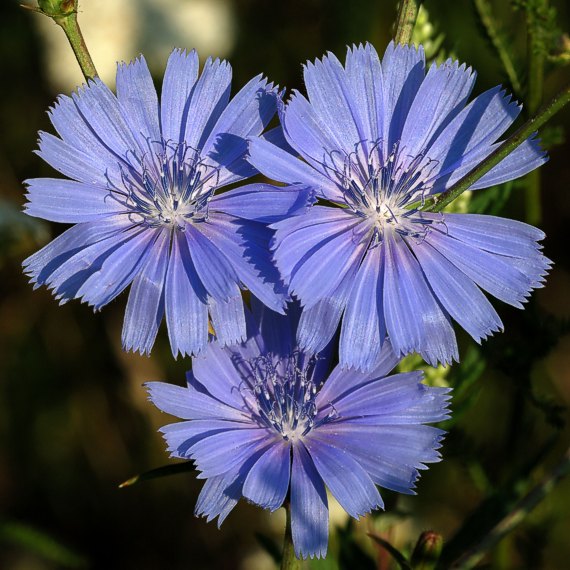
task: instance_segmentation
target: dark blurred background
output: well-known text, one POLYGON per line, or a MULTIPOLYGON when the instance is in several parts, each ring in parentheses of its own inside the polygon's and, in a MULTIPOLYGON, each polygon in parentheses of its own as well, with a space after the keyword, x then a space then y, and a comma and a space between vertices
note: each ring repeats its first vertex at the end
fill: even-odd
MULTIPOLYGON (((45 289, 33 291, 21 271, 21 261, 65 228, 27 217, 20 212, 25 196, 22 180, 55 174, 34 154, 38 130, 51 130, 46 112, 59 92, 68 93, 83 80, 61 30, 48 19, 20 7, 17 0, 0 1, 0 569, 47 570, 57 568, 138 569, 171 568, 273 569, 272 551, 279 547, 284 518, 241 503, 220 529, 192 515, 200 484, 191 473, 144 482, 119 490, 118 484, 136 474, 170 462, 156 428, 170 421, 147 403, 142 383, 162 379, 182 385, 188 358, 173 361, 163 329, 151 358, 122 353, 119 340, 126 295, 96 314, 76 301, 60 307, 45 289)), ((387 512, 348 526, 340 508, 332 507, 332 527, 340 529, 332 539, 328 561, 308 564, 312 568, 380 568, 396 567, 385 552, 366 537, 367 530, 380 535, 408 554, 420 531, 434 528, 446 541, 449 561, 471 546, 558 463, 569 442, 566 408, 570 400, 570 163, 563 130, 550 127, 545 135, 551 159, 542 169, 542 227, 546 231, 545 252, 555 263, 546 286, 535 294, 524 312, 496 303, 507 331, 479 346, 460 335, 462 364, 452 370, 430 372, 430 381, 456 386, 455 417, 446 427, 451 431, 443 448, 444 461, 424 473, 415 498, 387 494, 387 512)), ((82 0, 78 17, 102 78, 113 86, 116 60, 130 60, 143 51, 159 86, 167 56, 172 47, 197 48, 202 59, 211 54, 230 58, 234 70, 234 92, 253 76, 264 71, 275 83, 303 90, 301 64, 330 50, 343 58, 346 45, 370 40, 381 53, 390 39, 396 13, 395 1, 290 0, 276 3, 262 0, 82 0)), ((570 558, 570 481, 563 479, 519 526, 481 559, 480 568, 567 568, 570 558)), ((476 5, 467 0, 427 2, 419 32, 434 57, 444 52, 472 65, 478 72, 475 95, 499 83, 510 85, 476 5)), ((525 3, 499 0, 482 3, 492 10, 494 25, 502 32, 520 77, 519 98, 527 97, 525 3)), ((471 198, 471 210, 525 219, 525 181, 481 192, 471 198)), ((550 97, 568 81, 569 71, 561 63, 546 63, 544 97, 550 97)), ((568 30, 568 6, 563 0, 555 2, 558 30, 568 30)), ((549 40, 562 54, 569 39, 551 28, 549 40)), ((565 130, 567 140, 570 126, 568 109, 552 122, 565 130)))

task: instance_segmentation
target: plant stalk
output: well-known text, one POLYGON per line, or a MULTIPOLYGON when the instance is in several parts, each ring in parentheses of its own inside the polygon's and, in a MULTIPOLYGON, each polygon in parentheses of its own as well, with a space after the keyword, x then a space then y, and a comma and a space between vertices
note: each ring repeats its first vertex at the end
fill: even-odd
POLYGON ((417 18, 420 2, 413 0, 401 0, 399 4, 398 15, 395 28, 395 42, 404 45, 410 44, 413 31, 417 18))
POLYGON ((98 75, 79 26, 76 12, 73 12, 69 15, 57 18, 53 18, 56 23, 61 27, 66 35, 83 74, 86 80, 94 79, 98 75))
POLYGON ((291 512, 290 503, 287 501, 284 506, 286 513, 286 523, 283 547, 283 552, 281 566, 281 570, 300 570, 301 566, 301 561, 296 557, 293 543, 291 527, 291 512))

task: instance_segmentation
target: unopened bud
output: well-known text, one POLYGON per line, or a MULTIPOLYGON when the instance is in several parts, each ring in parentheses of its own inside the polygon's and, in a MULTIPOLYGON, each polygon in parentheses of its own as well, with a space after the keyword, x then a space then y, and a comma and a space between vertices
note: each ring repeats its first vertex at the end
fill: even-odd
POLYGON ((443 539, 441 535, 434 531, 425 531, 419 537, 413 552, 411 560, 411 565, 414 570, 434 570, 441 554, 443 543, 443 539))
POLYGON ((77 0, 37 0, 39 8, 44 14, 50 17, 55 18, 68 16, 72 13, 77 11, 77 0))

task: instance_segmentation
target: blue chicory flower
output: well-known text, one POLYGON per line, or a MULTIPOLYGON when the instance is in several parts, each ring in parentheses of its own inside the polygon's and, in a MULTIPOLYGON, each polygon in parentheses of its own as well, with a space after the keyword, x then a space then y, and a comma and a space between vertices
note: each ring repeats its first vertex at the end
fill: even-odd
POLYGON ((287 317, 272 312, 254 301, 247 342, 229 348, 212 341, 202 354, 194 358, 192 371, 187 374, 187 388, 154 381, 147 384, 152 402, 161 410, 184 420, 161 428, 172 457, 194 460, 200 478, 207 479, 196 504, 196 513, 210 520, 217 517, 219 526, 241 498, 273 511, 290 500, 293 543, 298 557, 325 556, 328 542, 328 517, 327 488, 349 514, 357 518, 374 509, 384 507, 377 485, 402 493, 413 494, 414 485, 426 463, 440 461, 438 450, 444 431, 424 424, 448 419, 449 389, 425 386, 419 371, 386 376, 399 361, 387 340, 375 368, 367 373, 336 367, 329 375, 331 350, 326 350, 319 356, 307 354, 297 348, 295 339, 298 317, 294 306, 287 317))
MULTIPOLYGON (((116 96, 97 78, 69 97, 61 96, 49 115, 60 137, 40 132, 39 156, 70 179, 39 178, 28 181, 26 213, 52 221, 77 224, 23 262, 25 270, 37 287, 46 284, 62 303, 77 297, 99 310, 132 283, 123 326, 123 347, 149 353, 165 313, 173 355, 198 353, 207 344, 209 315, 219 340, 230 343, 244 339, 245 321, 240 286, 244 286, 274 310, 282 311, 287 298, 267 250, 272 233, 266 225, 302 208, 308 192, 295 187, 282 192, 263 184, 249 184, 215 196, 217 189, 250 177, 257 172, 245 159, 248 137, 260 135, 276 111, 277 90, 261 76, 254 77, 230 102, 231 67, 226 61, 208 59, 200 76, 198 54, 174 49, 167 63, 160 103, 144 57, 118 67, 116 96)), ((267 132, 267 140, 279 141, 280 129, 267 132)))
MULTIPOLYGON (((303 68, 308 100, 296 91, 280 112, 285 138, 304 161, 266 141, 251 140, 249 160, 258 170, 278 182, 309 184, 324 202, 311 208, 306 214, 275 223, 274 259, 283 277, 304 307, 298 338, 303 349, 318 351, 328 343, 342 318, 340 363, 365 370, 375 367, 386 334, 398 355, 418 351, 430 364, 458 359, 453 318, 477 341, 502 328, 502 321, 481 290, 519 308, 533 288, 540 287, 550 264, 537 242, 545 237, 541 231, 521 222, 485 215, 420 212, 419 207, 427 197, 445 190, 497 148, 497 140, 518 116, 521 108, 496 86, 466 104, 476 79, 473 70, 450 60, 426 69, 423 49, 390 44, 381 60, 370 44, 349 49, 344 67, 332 53, 303 68)), ((528 140, 472 186, 473 190, 499 184, 526 174, 548 160, 535 140, 528 140)))

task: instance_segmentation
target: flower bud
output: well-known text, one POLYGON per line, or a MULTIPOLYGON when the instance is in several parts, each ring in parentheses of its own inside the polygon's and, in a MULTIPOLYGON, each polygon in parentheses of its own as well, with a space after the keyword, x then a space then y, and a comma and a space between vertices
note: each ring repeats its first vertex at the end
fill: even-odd
POLYGON ((38 0, 39 9, 47 16, 54 18, 67 16, 77 10, 77 0, 38 0))
POLYGON ((443 538, 439 533, 430 530, 422 533, 418 539, 412 555, 411 562, 412 568, 415 570, 431 570, 435 569, 438 560, 441 554, 443 543, 443 538))

